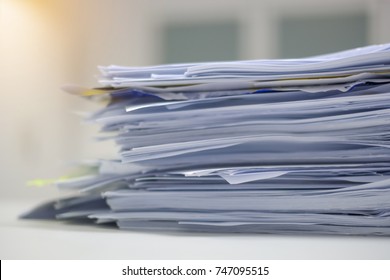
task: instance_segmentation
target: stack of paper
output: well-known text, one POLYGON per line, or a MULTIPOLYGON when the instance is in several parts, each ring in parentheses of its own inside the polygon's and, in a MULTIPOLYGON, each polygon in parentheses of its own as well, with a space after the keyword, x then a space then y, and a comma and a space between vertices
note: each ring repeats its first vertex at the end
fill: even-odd
POLYGON ((128 67, 116 66, 100 67, 102 88, 88 89, 67 86, 68 91, 92 98, 111 100, 106 107, 91 115, 87 120, 100 124, 103 131, 112 133, 99 138, 115 141, 119 147, 119 158, 112 160, 100 160, 86 164, 89 171, 88 175, 56 182, 59 189, 79 191, 77 195, 48 204, 26 215, 28 217, 55 217, 59 219, 91 219, 100 223, 115 223, 122 229, 228 232, 347 234, 366 235, 390 235, 390 44, 370 46, 332 54, 301 59, 241 61, 229 62, 163 65, 148 67, 128 67))

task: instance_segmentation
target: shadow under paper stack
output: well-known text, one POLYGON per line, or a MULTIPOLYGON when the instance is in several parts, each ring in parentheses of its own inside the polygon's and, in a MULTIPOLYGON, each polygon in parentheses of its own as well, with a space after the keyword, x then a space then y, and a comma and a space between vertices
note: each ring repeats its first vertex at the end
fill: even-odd
POLYGON ((47 204, 26 214, 26 218, 88 219, 102 223, 115 222, 120 229, 141 230, 228 232, 377 235, 390 235, 390 44, 370 46, 332 54, 302 59, 241 61, 132 67, 115 66, 101 67, 101 88, 86 90, 69 86, 68 90, 91 99, 110 99, 107 106, 89 117, 90 121, 100 124, 103 132, 114 133, 103 137, 116 142, 120 149, 117 160, 98 160, 87 165, 91 173, 81 177, 57 181, 59 189, 74 190, 75 196, 47 204))

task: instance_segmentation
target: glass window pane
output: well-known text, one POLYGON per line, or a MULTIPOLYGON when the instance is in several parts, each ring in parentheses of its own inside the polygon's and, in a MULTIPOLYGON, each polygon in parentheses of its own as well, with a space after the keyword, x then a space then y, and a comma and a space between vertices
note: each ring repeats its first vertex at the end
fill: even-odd
POLYGON ((211 61, 234 60, 238 59, 239 31, 238 24, 235 22, 187 23, 183 23, 167 24, 163 29, 163 52, 162 63, 194 62, 211 61))
POLYGON ((339 15, 307 16, 297 17, 288 17, 284 18, 280 21, 279 30, 278 56, 285 58, 301 57, 322 54, 351 48, 363 46, 368 44, 368 20, 366 15, 362 14, 341 14, 339 15))

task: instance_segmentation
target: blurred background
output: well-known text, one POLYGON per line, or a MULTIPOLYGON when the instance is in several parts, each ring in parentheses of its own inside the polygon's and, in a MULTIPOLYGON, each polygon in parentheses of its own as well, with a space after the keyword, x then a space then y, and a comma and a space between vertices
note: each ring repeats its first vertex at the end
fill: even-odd
POLYGON ((87 158, 112 157, 116 150, 111 143, 95 143, 92 139, 98 129, 81 123, 80 112, 94 110, 100 106, 61 91, 61 85, 72 83, 91 87, 98 86, 96 79, 98 73, 97 66, 114 64, 138 66, 164 63, 271 58, 300 57, 330 52, 372 44, 390 42, 390 0, 332 0, 322 1, 300 0, 271 0, 267 1, 245 0, 198 0, 194 1, 172 0, 159 1, 137 0, 0 0, 0 79, 1 83, 0 120, 0 198, 52 198, 58 196, 57 189, 49 187, 38 188, 26 186, 26 181, 36 178, 56 178, 68 169, 69 163, 87 158))

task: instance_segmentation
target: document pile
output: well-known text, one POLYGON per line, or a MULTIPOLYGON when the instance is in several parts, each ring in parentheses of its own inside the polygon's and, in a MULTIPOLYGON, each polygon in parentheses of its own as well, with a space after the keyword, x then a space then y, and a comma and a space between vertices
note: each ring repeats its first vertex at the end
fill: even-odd
POLYGON ((110 99, 108 106, 90 115, 89 120, 101 125, 102 131, 112 133, 99 138, 114 140, 119 147, 119 156, 114 160, 100 160, 88 164, 90 174, 80 177, 59 181, 55 184, 61 189, 78 191, 77 195, 48 204, 26 215, 26 217, 52 216, 61 219, 78 220, 87 218, 100 223, 115 223, 122 229, 141 230, 274 233, 381 235, 390 235, 390 44, 370 46, 327 55, 298 59, 238 61, 165 65, 146 67, 131 67, 113 66, 101 67, 101 87, 89 90, 68 86, 67 90, 94 99, 110 99))

